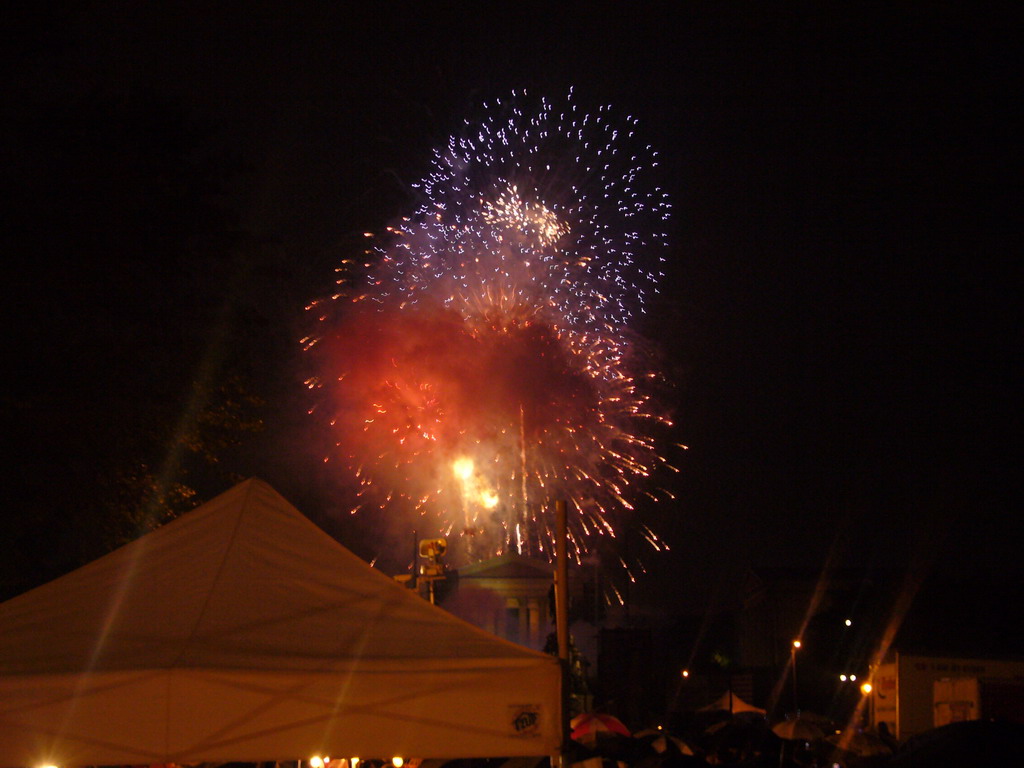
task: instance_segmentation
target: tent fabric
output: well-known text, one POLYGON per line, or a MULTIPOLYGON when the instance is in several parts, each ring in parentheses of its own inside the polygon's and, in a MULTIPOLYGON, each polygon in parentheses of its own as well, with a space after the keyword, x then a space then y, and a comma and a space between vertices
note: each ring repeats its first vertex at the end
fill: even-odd
POLYGON ((710 704, 699 709, 700 712, 710 712, 723 711, 735 713, 742 713, 747 712, 760 715, 765 715, 766 711, 748 703, 735 694, 727 691, 710 704))
POLYGON ((56 580, 0 605, 0 766, 77 765, 292 760, 322 754, 370 757, 512 757, 550 754, 558 747, 561 674, 557 659, 499 639, 435 607, 360 560, 308 520, 267 484, 254 478, 146 536, 56 580))

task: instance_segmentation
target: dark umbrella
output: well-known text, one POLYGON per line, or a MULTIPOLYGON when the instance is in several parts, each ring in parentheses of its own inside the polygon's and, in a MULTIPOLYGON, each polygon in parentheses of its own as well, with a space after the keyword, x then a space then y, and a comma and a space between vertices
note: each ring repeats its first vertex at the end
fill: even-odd
POLYGON ((644 758, 632 764, 636 768, 699 768, 706 767, 707 763, 701 758, 691 755, 663 753, 664 754, 654 754, 644 758))
POLYGON ((706 753, 713 756, 720 762, 747 762, 755 760, 769 748, 774 749, 777 740, 771 732, 763 718, 753 718, 742 716, 734 716, 731 720, 713 725, 708 728, 702 741, 706 753))
POLYGON ((926 731, 911 738, 899 748, 888 764, 894 768, 960 768, 964 766, 999 766, 1020 765, 1024 756, 1024 725, 1001 721, 975 720, 955 723, 926 731))
POLYGON ((694 755, 693 751, 687 743, 681 739, 662 730, 645 730, 634 734, 636 738, 648 744, 657 754, 682 755, 694 755))
POLYGON ((875 757, 892 755, 893 749, 878 736, 858 730, 848 730, 841 733, 828 736, 825 741, 842 751, 860 757, 875 757))
POLYGON ((802 718, 798 717, 777 723, 770 729, 781 738, 790 741, 814 741, 823 738, 825 734, 821 727, 810 721, 802 718))

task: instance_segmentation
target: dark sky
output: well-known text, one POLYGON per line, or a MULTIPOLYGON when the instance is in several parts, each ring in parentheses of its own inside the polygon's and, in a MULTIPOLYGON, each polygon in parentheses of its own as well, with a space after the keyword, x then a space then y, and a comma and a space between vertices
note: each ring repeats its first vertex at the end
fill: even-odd
POLYGON ((354 11, 344 3, 138 3, 28 4, 6 17, 3 163, 11 205, 5 234, 7 359, 4 399, 11 498, 44 498, 72 469, 85 473, 145 397, 178 398, 187 379, 217 380, 242 364, 267 400, 267 432, 232 461, 240 474, 263 476, 310 515, 327 515, 335 508, 307 439, 298 345, 305 301, 329 290, 337 261, 361 249, 361 236, 407 211, 431 153, 479 102, 523 87, 560 95, 571 85, 586 104, 610 103, 640 118, 643 135, 659 149, 676 212, 666 281, 644 329, 666 354, 680 439, 691 448, 680 460, 677 505, 650 514, 675 551, 655 569, 684 583, 710 582, 745 565, 817 565, 830 553, 846 564, 899 568, 922 552, 949 575, 1017 566, 1020 544, 1020 325, 1016 287, 1020 143, 1009 118, 1017 96, 1011 19, 936 12, 850 10, 845 4, 795 3, 782 10, 691 3, 671 18, 639 4, 505 4, 496 12, 471 4, 354 11))

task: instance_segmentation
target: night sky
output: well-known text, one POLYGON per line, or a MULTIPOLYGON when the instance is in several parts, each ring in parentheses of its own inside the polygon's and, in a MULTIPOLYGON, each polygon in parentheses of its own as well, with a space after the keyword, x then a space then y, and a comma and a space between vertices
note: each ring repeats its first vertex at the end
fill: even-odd
POLYGON ((1012 20, 971 14, 854 11, 842 4, 796 3, 781 11, 698 2, 670 18, 642 4, 502 4, 502 11, 481 11, 477 4, 354 11, 342 3, 123 3, 85 2, 5 8, 3 134, 6 372, 2 391, 6 441, 4 524, 8 583, 24 586, 62 567, 52 542, 76 536, 94 467, 116 461, 127 434, 184 423, 189 382, 217 385, 240 374, 263 400, 266 431, 225 455, 224 472, 261 476, 365 558, 375 557, 372 521, 343 520, 347 499, 320 462, 304 395, 300 348, 306 301, 330 292, 337 262, 362 251, 362 237, 409 211, 432 151, 481 103, 523 88, 559 96, 572 85, 583 105, 609 104, 639 118, 642 135, 662 154, 661 172, 675 208, 665 282, 640 329, 662 349, 679 439, 691 448, 678 458, 677 503, 644 514, 674 549, 652 565, 658 587, 701 596, 753 566, 821 566, 822 562, 898 571, 912 563, 953 581, 1020 590, 1020 297, 1016 288, 1021 148, 1009 115, 1017 98, 1012 20))

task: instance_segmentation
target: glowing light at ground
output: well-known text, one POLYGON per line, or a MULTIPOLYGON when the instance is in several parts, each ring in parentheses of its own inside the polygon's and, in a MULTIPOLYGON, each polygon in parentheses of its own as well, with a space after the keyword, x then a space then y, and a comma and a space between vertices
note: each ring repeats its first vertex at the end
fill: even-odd
MULTIPOLYGON (((318 329, 304 340, 317 372, 306 383, 316 396, 313 411, 333 427, 337 445, 326 459, 340 462, 360 483, 359 509, 407 516, 411 527, 462 537, 465 550, 473 559, 511 551, 552 555, 550 501, 565 497, 570 508, 570 549, 578 558, 596 536, 614 536, 619 521, 644 496, 666 498, 649 480, 665 464, 655 436, 668 422, 651 397, 661 380, 646 344, 631 327, 656 288, 666 248, 667 196, 648 180, 658 155, 637 141, 635 118, 616 118, 607 106, 590 115, 577 108, 571 93, 563 104, 520 95, 489 107, 435 154, 430 172, 418 185, 422 204, 372 243, 362 259, 346 259, 339 268, 338 288, 330 298, 310 304, 318 329)), ((644 536, 657 549, 663 545, 646 528, 644 536)))

